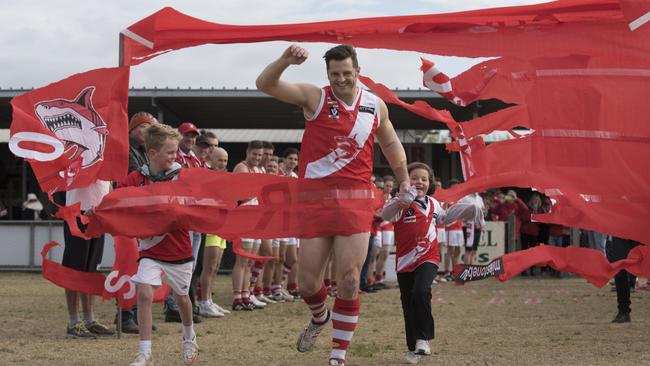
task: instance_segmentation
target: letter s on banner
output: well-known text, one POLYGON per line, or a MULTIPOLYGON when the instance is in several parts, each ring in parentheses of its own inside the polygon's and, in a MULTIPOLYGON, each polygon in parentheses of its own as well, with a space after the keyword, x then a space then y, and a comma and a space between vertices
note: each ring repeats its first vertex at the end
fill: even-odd
POLYGON ((64 151, 64 145, 60 140, 52 136, 35 132, 19 132, 13 135, 12 135, 9 141, 9 147, 11 152, 15 155, 19 157, 45 162, 54 160, 60 157, 64 151), (22 142, 30 142, 43 144, 51 146, 54 151, 47 153, 20 147, 22 142))
POLYGON ((131 277, 127 275, 123 275, 119 277, 118 281, 113 285, 111 284, 112 280, 118 276, 119 272, 117 271, 113 271, 106 277, 105 281, 104 286, 107 291, 111 293, 117 293, 127 282, 129 286, 128 292, 123 295, 124 299, 132 299, 135 295, 136 288, 130 279, 131 277))

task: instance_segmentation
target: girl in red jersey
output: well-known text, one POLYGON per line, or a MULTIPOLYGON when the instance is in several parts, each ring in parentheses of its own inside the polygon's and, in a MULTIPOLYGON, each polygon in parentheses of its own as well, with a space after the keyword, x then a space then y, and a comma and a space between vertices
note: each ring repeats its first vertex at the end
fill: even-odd
POLYGON ((481 215, 481 210, 475 204, 459 203, 444 211, 438 201, 429 195, 430 184, 433 180, 433 171, 425 163, 410 163, 408 167, 411 190, 392 199, 385 205, 382 214, 383 219, 394 222, 396 246, 396 268, 405 323, 406 337, 408 349, 405 358, 407 364, 419 363, 421 355, 431 355, 429 341, 434 338, 434 322, 431 312, 431 286, 439 265, 440 259, 438 246, 436 224, 446 224, 460 219, 475 220, 481 215))

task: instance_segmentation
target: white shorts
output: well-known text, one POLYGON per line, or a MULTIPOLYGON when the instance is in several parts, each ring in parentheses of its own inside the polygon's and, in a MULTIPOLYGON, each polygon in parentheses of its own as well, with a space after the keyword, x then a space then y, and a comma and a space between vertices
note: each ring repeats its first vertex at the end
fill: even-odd
POLYGON ((242 244, 243 245, 248 245, 248 247, 251 247, 253 245, 261 245, 261 239, 255 239, 245 238, 241 238, 242 244))
POLYGON ((446 232, 445 228, 437 228, 437 235, 438 243, 441 245, 447 245, 447 230, 446 232))
POLYGON ((277 239, 272 239, 271 244, 273 249, 274 248, 279 248, 280 246, 281 241, 285 239, 279 239, 275 238, 277 239))
POLYGON ((193 270, 193 261, 181 264, 176 264, 158 261, 148 258, 144 258, 139 261, 138 268, 136 275, 130 278, 133 283, 150 285, 154 287, 158 287, 162 285, 162 281, 168 284, 177 295, 183 296, 188 294, 193 270))
POLYGON ((459 230, 454 230, 450 231, 447 231, 447 245, 457 247, 464 246, 465 242, 463 231, 459 230))
POLYGON ((382 247, 382 232, 380 231, 378 231, 375 235, 371 237, 373 247, 380 248, 382 247))
POLYGON ((382 248, 389 248, 395 244, 395 236, 394 231, 390 230, 392 231, 382 231, 381 234, 381 238, 382 248))

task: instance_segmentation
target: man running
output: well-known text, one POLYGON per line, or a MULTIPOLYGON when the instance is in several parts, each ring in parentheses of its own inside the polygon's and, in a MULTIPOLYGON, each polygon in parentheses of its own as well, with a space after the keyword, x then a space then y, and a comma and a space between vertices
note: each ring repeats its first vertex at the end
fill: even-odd
MULTIPOLYGON (((308 50, 293 44, 262 71, 256 82, 257 88, 281 101, 301 106, 306 120, 300 155, 299 176, 307 179, 347 178, 370 183, 375 136, 399 183, 400 191, 404 195, 410 188, 404 150, 389 119, 386 104, 375 95, 358 87, 357 82, 360 70, 355 49, 348 45, 339 45, 325 52, 325 59, 329 85, 322 88, 303 83, 290 83, 280 79, 285 69, 292 65, 301 65, 308 57, 308 50)), ((301 294, 312 313, 312 318, 299 337, 296 347, 300 353, 312 348, 316 338, 330 318, 333 320, 332 347, 328 365, 345 365, 346 353, 353 335, 359 315, 359 301, 358 297, 360 270, 366 256, 369 231, 346 236, 336 235, 303 239, 299 255, 299 285, 301 294), (336 278, 338 286, 338 292, 331 314, 325 304, 327 293, 322 284, 324 271, 329 257, 332 252, 336 261, 336 278)))

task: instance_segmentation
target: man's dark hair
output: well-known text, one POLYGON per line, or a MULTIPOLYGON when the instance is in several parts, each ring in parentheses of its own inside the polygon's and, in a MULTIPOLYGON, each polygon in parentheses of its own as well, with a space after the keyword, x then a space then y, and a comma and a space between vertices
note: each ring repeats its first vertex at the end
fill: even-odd
POLYGON ((448 182, 448 186, 449 188, 454 186, 455 185, 460 184, 460 181, 456 179, 450 179, 448 182))
POLYGON ((326 62, 327 69, 329 69, 329 64, 330 60, 342 61, 348 58, 351 58, 354 69, 359 67, 358 62, 356 50, 350 45, 343 44, 330 49, 325 53, 324 58, 326 62))
POLYGON ((214 132, 206 130, 201 130, 200 133, 200 135, 203 135, 209 138, 217 138, 217 136, 214 132))
POLYGON ((262 144, 264 149, 269 149, 274 150, 274 145, 269 141, 261 141, 262 144))
POLYGON ((295 148, 288 148, 284 150, 282 156, 283 158, 287 158, 288 156, 293 154, 298 155, 299 155, 299 151, 295 148))
POLYGON ((247 150, 259 149, 263 149, 264 147, 262 141, 256 140, 252 140, 254 141, 250 141, 248 145, 247 150))

